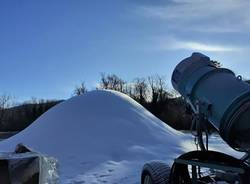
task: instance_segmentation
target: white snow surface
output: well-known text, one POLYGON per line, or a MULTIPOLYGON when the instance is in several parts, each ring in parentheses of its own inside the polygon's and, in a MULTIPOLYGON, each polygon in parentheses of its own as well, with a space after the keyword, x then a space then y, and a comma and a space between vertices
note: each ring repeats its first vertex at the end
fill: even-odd
POLYGON ((129 97, 121 93, 107 90, 97 90, 85 94, 81 96, 74 97, 54 107, 45 113, 30 126, 18 134, 4 141, 0 142, 0 151, 5 152, 13 151, 15 147, 18 143, 22 143, 36 151, 59 159, 60 175, 60 183, 67 184, 71 183, 76 184, 87 183, 134 184, 140 184, 140 179, 141 169, 144 163, 151 160, 163 160, 167 163, 171 164, 176 157, 182 153, 187 151, 194 150, 195 146, 191 143, 192 141, 191 136, 186 135, 171 128, 154 116, 139 104, 129 97))

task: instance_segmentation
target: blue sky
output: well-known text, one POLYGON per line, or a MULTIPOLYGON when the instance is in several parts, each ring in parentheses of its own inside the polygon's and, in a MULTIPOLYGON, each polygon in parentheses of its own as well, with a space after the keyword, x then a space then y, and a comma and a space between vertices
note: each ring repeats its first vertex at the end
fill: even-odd
POLYGON ((0 94, 5 93, 15 96, 18 101, 28 100, 32 97, 54 99, 65 99, 70 97, 75 86, 84 80, 89 89, 94 89, 100 78, 100 73, 114 73, 128 81, 136 77, 143 77, 156 74, 166 76, 167 83, 171 88, 170 79, 172 71, 177 63, 195 51, 203 52, 211 58, 220 61, 224 67, 228 67, 245 78, 250 78, 249 46, 250 36, 250 14, 249 10, 250 2, 246 0, 209 0, 157 0, 41 0, 0 0, 0 61, 1 65, 0 80, 0 94))

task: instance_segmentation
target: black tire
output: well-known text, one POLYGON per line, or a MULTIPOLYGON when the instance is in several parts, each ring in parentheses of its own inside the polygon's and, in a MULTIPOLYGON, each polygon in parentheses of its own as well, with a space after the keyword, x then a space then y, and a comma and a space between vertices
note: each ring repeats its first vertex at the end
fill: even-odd
POLYGON ((169 177, 171 170, 171 168, 165 163, 161 161, 153 161, 146 163, 143 167, 143 168, 141 176, 141 184, 169 184, 169 177))

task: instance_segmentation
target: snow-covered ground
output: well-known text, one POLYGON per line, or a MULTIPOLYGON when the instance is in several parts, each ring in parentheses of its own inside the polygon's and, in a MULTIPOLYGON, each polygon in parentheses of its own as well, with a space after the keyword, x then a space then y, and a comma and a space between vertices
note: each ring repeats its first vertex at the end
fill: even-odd
MULTIPOLYGON (((98 90, 90 92, 78 97, 74 97, 62 103, 51 109, 43 115, 30 126, 18 134, 0 143, 0 151, 8 152, 13 150, 18 143, 22 143, 38 152, 55 157, 59 160, 60 172, 60 183, 67 184, 97 183, 122 184, 139 184, 141 169, 144 163, 150 160, 163 160, 167 163, 171 164, 174 158, 184 152, 196 149, 191 136, 177 131, 171 128, 154 116, 131 98, 118 92, 98 90)), ((213 136, 212 141, 212 148, 229 152, 231 155, 240 155, 221 142, 219 138, 213 136)))

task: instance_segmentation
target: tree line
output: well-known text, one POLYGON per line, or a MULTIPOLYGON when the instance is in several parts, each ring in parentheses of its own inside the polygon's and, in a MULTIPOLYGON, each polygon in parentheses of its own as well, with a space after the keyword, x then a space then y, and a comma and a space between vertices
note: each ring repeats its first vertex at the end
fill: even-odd
MULTIPOLYGON (((157 75, 141 78, 136 78, 128 82, 124 80, 118 76, 114 74, 101 74, 100 80, 96 89, 106 89, 115 90, 126 94, 135 100, 147 109, 153 114, 167 124, 172 127, 179 130, 188 130, 190 127, 192 119, 191 115, 186 110, 186 104, 184 100, 179 96, 177 92, 168 88, 165 81, 165 77, 157 75)), ((23 103, 18 105, 13 105, 13 98, 9 95, 4 94, 0 96, 0 131, 20 131, 28 126, 40 116, 49 109, 57 104, 62 102, 64 100, 47 100, 41 99, 39 100, 34 98, 29 101, 23 103)), ((73 95, 81 95, 87 92, 88 90, 84 82, 77 86, 73 90, 73 95)), ((245 81, 250 84, 250 79, 245 81)))
POLYGON ((22 130, 28 126, 33 122, 40 116, 49 109, 55 105, 61 102, 61 100, 45 100, 41 99, 39 100, 34 98, 31 100, 18 105, 13 106, 12 97, 9 95, 1 95, 0 98, 0 132, 11 131, 18 131, 22 130))

